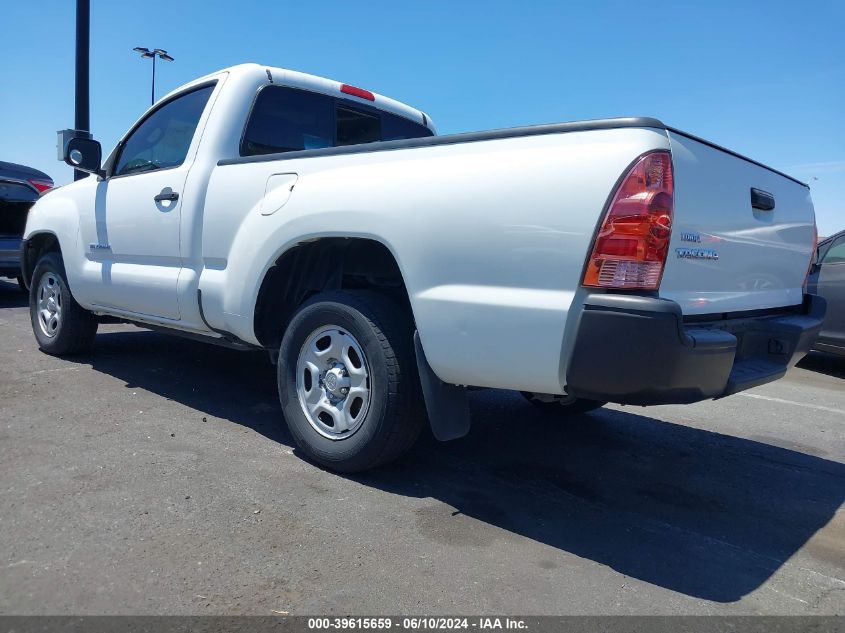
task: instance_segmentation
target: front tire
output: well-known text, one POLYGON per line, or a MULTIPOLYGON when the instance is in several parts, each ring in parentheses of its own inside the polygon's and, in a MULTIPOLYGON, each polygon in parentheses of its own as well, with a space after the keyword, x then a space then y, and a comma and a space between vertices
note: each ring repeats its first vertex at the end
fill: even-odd
POLYGON ((280 400, 286 422, 297 444, 310 459, 330 469, 343 472, 360 472, 396 459, 409 450, 419 435, 424 420, 418 376, 412 342, 411 318, 394 303, 379 294, 367 291, 332 291, 314 296, 298 310, 287 329, 281 343, 277 375, 280 400))
POLYGON ((91 351, 98 324, 94 315, 80 306, 73 297, 68 286, 62 258, 58 253, 47 253, 36 264, 29 293, 31 322, 35 337, 41 350, 49 354, 59 356, 75 354, 91 351))

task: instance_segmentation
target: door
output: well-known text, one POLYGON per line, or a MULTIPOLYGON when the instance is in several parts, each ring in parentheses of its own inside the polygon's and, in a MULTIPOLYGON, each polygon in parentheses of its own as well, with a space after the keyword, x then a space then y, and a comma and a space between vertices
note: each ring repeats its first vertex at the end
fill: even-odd
POLYGON ((181 268, 180 225, 184 186, 196 152, 196 130, 214 86, 205 85, 169 99, 140 121, 118 147, 107 179, 98 184, 94 222, 85 238, 84 244, 97 276, 92 303, 129 312, 173 319, 180 319, 177 284, 181 268))
POLYGON ((825 250, 820 248, 820 257, 819 266, 810 279, 810 290, 825 298, 827 305, 827 309, 818 343, 829 345, 845 349, 845 234, 833 240, 825 250))

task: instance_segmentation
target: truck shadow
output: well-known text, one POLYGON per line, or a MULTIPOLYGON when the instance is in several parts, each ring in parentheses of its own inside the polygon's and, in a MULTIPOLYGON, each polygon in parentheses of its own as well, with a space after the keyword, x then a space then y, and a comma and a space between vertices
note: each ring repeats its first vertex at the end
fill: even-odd
MULTIPOLYGON (((758 588, 832 518, 845 499, 845 466, 819 454, 809 454, 659 420, 637 413, 607 409, 567 421, 543 416, 514 392, 477 391, 471 395, 474 427, 468 438, 441 445, 426 434, 409 456, 400 463, 348 479, 394 494, 442 502, 419 509, 415 518, 418 531, 436 546, 469 544, 481 547, 517 535, 608 566, 621 573, 692 597, 732 603, 758 588)), ((281 424, 273 370, 265 355, 233 351, 144 331, 102 333, 95 355, 85 360, 96 370, 122 379, 129 388, 142 388, 206 413, 253 429, 273 441, 292 446, 292 440, 281 424)), ((537 563, 538 571, 567 564, 568 557, 551 554, 537 563)))
POLYGON ((28 303, 28 295, 21 291, 16 281, 0 277, 0 309, 6 308, 25 307, 28 303))
POLYGON ((825 374, 832 377, 839 378, 845 378, 845 357, 823 352, 811 352, 798 363, 798 367, 812 371, 825 374))

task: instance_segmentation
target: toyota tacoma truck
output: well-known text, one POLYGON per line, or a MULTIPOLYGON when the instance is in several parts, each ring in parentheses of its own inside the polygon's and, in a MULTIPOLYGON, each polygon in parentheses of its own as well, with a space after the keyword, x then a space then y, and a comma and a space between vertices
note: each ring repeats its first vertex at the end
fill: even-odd
POLYGON ((814 209, 805 183, 652 118, 618 118, 439 136, 426 113, 358 87, 283 69, 247 64, 208 75, 173 91, 149 109, 102 162, 100 145, 86 133, 64 135, 58 148, 63 161, 92 175, 41 197, 29 213, 22 253, 23 274, 30 288, 31 321, 38 346, 51 355, 88 351, 101 321, 115 319, 224 346, 268 350, 276 368, 282 415, 301 451, 320 464, 341 471, 360 471, 398 457, 412 445, 427 420, 438 440, 460 437, 469 431, 468 388, 517 389, 539 407, 565 415, 583 413, 609 402, 639 405, 686 403, 725 396, 780 378, 813 344, 824 314, 824 300, 804 292, 816 240, 814 209))

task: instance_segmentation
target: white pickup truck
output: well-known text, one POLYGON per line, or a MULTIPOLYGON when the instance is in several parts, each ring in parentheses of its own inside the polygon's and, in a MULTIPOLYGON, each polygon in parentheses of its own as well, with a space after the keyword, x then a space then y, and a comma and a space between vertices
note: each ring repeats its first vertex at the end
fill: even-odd
POLYGON ((284 421, 306 455, 329 468, 355 472, 395 458, 412 446, 427 416, 438 439, 458 438, 469 430, 468 386, 519 390, 538 406, 563 413, 582 413, 608 402, 641 405, 690 402, 721 397, 776 379, 811 347, 823 317, 824 301, 803 292, 817 236, 808 186, 759 163, 648 118, 610 119, 438 136, 427 114, 361 88, 283 69, 247 64, 208 75, 170 93, 147 111, 101 165, 101 146, 85 134, 67 137, 59 150, 65 162, 94 175, 42 196, 29 213, 22 251, 23 275, 29 285, 32 326, 41 350, 58 355, 88 351, 101 320, 120 320, 241 349, 267 349, 276 365, 284 421))

